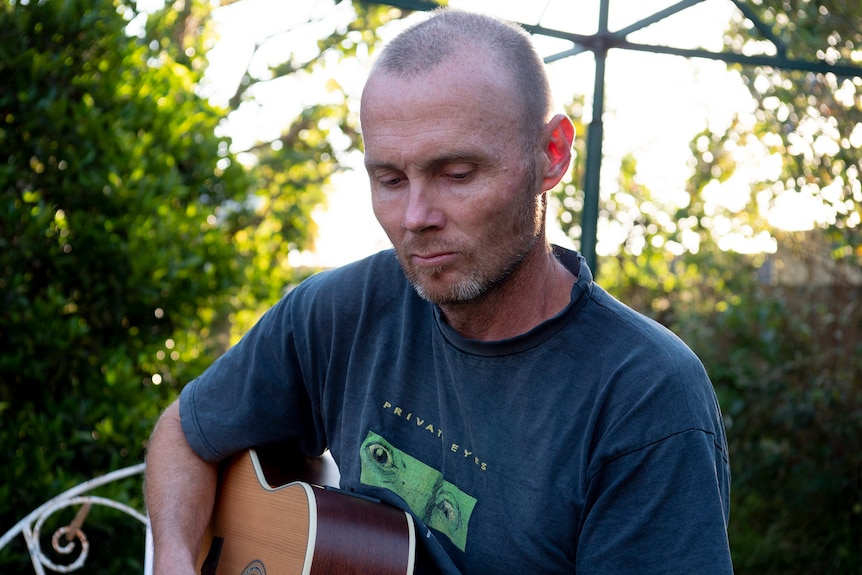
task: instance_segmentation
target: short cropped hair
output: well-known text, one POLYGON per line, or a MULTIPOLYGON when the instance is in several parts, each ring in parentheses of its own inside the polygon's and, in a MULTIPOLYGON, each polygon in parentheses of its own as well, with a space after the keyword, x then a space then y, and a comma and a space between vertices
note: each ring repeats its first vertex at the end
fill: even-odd
POLYGON ((536 51, 528 33, 516 24, 489 16, 452 9, 445 8, 434 11, 432 17, 408 28, 389 43, 380 54, 372 70, 372 76, 377 70, 402 78, 418 77, 429 71, 459 50, 466 50, 477 45, 486 47, 500 69, 508 72, 514 85, 513 94, 522 99, 525 145, 533 145, 550 117, 552 105, 549 85, 543 61, 536 51))

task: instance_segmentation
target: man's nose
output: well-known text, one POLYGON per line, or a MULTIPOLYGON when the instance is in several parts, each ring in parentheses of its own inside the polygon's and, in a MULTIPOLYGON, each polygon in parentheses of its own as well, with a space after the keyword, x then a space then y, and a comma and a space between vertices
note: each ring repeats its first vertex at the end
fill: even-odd
POLYGON ((445 218, 436 201, 433 187, 426 183, 411 180, 401 226, 406 230, 416 234, 433 229, 442 229, 445 224, 445 218))

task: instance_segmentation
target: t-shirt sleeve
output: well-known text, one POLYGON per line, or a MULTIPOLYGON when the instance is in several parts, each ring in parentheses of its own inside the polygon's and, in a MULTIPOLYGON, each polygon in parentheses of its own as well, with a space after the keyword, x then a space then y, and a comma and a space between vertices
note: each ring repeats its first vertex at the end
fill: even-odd
POLYGON ((593 367, 609 374, 597 393, 585 481, 581 486, 584 504, 578 538, 576 561, 578 575, 622 573, 655 574, 703 573, 718 574, 732 573, 727 531, 729 511, 730 470, 724 427, 715 392, 699 359, 675 335, 604 298, 598 303, 609 312, 595 320, 596 325, 611 326, 616 343, 606 343, 602 362, 593 367))
POLYGON ((577 574, 582 575, 637 573, 644 575, 691 573, 732 574, 726 527, 729 489, 729 467, 722 441, 710 432, 696 429, 679 433, 606 462, 591 480, 577 554, 577 574))
POLYGON ((205 460, 216 462, 246 448, 276 443, 298 442, 300 449, 310 454, 321 453, 325 446, 321 424, 311 403, 300 363, 296 357, 290 312, 290 295, 267 312, 240 341, 217 360, 202 374, 183 389, 180 398, 180 417, 189 445, 205 460))

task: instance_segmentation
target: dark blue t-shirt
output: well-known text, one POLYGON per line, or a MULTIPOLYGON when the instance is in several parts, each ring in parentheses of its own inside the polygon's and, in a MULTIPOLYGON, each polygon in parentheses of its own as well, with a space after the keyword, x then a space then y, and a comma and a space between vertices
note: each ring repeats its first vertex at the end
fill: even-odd
POLYGON ((469 573, 576 573, 580 575, 622 573, 732 573, 727 538, 729 469, 723 424, 713 388, 699 360, 674 334, 612 298, 596 284, 580 255, 555 247, 556 255, 577 278, 568 308, 522 336, 496 342, 465 340, 446 324, 437 308, 418 297, 403 275, 392 250, 308 279, 275 305, 243 339, 182 391, 180 416, 191 447, 211 462, 252 446, 297 439, 309 454, 329 449, 340 467, 342 487, 375 496, 408 510, 424 525, 421 532, 442 570, 469 573))

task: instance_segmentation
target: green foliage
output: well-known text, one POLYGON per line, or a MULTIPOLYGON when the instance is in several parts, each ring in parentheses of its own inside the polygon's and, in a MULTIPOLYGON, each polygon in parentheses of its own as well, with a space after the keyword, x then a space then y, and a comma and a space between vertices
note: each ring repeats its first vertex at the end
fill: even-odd
POLYGON ((711 318, 715 331, 712 343, 698 342, 700 351, 722 396, 735 470, 731 538, 738 573, 862 573, 859 541, 862 525, 862 394, 859 383, 862 372, 862 338, 859 330, 862 314, 857 305, 862 289, 836 285, 788 287, 758 285, 747 291, 744 300, 711 318))
MULTIPOLYGON (((862 79, 748 68, 740 71, 757 104, 754 121, 737 122, 726 134, 705 134, 694 150, 698 161, 693 184, 701 190, 710 177, 731 175, 741 161, 733 149, 758 144, 776 168, 752 182, 752 198, 745 210, 729 215, 754 231, 765 228, 768 209, 788 197, 811 196, 821 202, 814 219, 816 230, 802 235, 771 230, 783 253, 794 252, 794 257, 772 258, 777 263, 805 265, 814 270, 803 284, 784 281, 752 284, 737 292, 739 302, 711 319, 716 329, 716 342, 701 349, 723 396, 736 470, 732 538, 738 573, 862 573, 862 398, 862 338, 858 270, 862 262, 862 153, 862 99, 858 94, 862 79)), ((857 64, 862 35, 857 25, 862 15, 860 4, 835 0, 815 3, 801 0, 790 2, 764 1, 754 7, 767 25, 774 27, 790 57, 857 64)), ((737 48, 758 38, 740 21, 732 26, 726 42, 737 48)))
MULTIPOLYGON (((0 121, 4 127, 0 136, 0 298, 4 314, 0 315, 0 401, 3 407, 0 441, 5 479, 0 504, 0 525, 9 526, 44 499, 86 478, 143 460, 146 437, 159 410, 175 396, 177 385, 198 371, 211 356, 211 343, 200 336, 189 337, 209 316, 224 308, 242 277, 242 264, 221 223, 225 206, 240 205, 250 187, 246 174, 227 152, 229 142, 213 134, 222 114, 193 93, 199 74, 169 58, 156 59, 148 47, 126 36, 127 21, 112 1, 68 1, 60 2, 5 3, 0 8, 0 121)), ((139 486, 124 497, 140 505, 139 486)))
MULTIPOLYGON (((752 197, 758 206, 772 206, 783 196, 815 196, 823 205, 812 215, 816 224, 823 229, 833 243, 834 257, 862 267, 862 182, 860 159, 862 144, 862 97, 859 92, 862 76, 844 78, 829 74, 782 71, 759 67, 738 69, 757 104, 753 126, 748 121, 729 132, 724 143, 735 146, 745 142, 757 141, 779 171, 753 182, 752 197)), ((752 7, 765 23, 776 32, 788 57, 803 60, 860 65, 859 51, 862 47, 862 30, 858 25, 862 15, 860 3, 841 0, 813 2, 806 0, 763 0, 752 7)), ((758 50, 760 35, 739 17, 724 40, 731 47, 758 50)))

